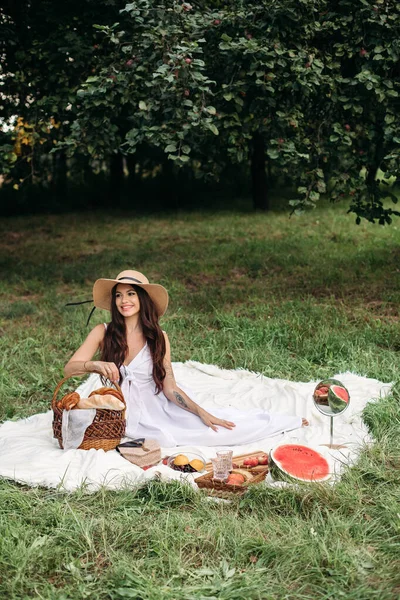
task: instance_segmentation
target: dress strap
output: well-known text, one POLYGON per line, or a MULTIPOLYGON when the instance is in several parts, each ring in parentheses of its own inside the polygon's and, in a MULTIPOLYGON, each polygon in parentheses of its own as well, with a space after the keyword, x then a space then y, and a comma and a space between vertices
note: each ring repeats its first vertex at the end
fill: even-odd
POLYGON ((106 331, 107 329, 107 323, 103 323, 105 328, 106 331))

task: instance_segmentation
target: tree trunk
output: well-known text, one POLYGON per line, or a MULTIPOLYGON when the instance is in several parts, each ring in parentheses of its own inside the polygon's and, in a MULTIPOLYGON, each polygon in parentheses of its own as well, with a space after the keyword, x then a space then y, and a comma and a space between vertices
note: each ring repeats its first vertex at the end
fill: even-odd
POLYGON ((267 188, 266 166, 264 140, 263 135, 257 132, 253 136, 252 144, 251 163, 252 192, 253 202, 253 206, 255 210, 260 210, 267 211, 269 207, 267 188))
POLYGON ((55 160, 54 171, 55 189, 57 196, 60 200, 64 200, 67 195, 67 159, 65 151, 61 151, 55 155, 55 160))
POLYGON ((124 178, 123 163, 123 157, 121 153, 116 153, 111 156, 110 165, 110 176, 109 199, 117 204, 119 204, 121 198, 121 194, 123 187, 124 178))
POLYGON ((130 187, 134 187, 136 180, 136 155, 134 154, 130 154, 126 156, 126 163, 128 171, 128 177, 129 185, 130 187))
POLYGON ((174 171, 173 162, 165 157, 162 164, 162 196, 163 198, 162 207, 168 210, 173 209, 173 210, 179 208, 179 201, 177 193, 178 185, 176 180, 176 176, 174 171))

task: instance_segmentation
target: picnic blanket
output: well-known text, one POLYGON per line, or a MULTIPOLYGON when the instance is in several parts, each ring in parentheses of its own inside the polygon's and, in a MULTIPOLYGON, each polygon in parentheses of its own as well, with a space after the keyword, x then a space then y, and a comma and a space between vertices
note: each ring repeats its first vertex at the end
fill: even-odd
MULTIPOLYGON (((145 481, 156 477, 163 480, 184 479, 193 485, 196 475, 179 473, 161 464, 144 471, 128 462, 115 451, 89 450, 61 450, 52 433, 52 411, 43 413, 15 421, 8 421, 0 425, 0 476, 31 486, 41 486, 68 491, 83 487, 87 492, 92 492, 103 486, 108 489, 133 488, 145 481)), ((330 443, 330 418, 320 413, 314 406, 312 395, 317 381, 297 382, 281 379, 274 379, 246 370, 224 370, 215 366, 190 361, 173 364, 176 379, 196 390, 196 401, 212 413, 213 408, 230 406, 243 410, 261 409, 273 413, 303 416, 310 420, 310 426, 268 438, 250 444, 228 447, 237 455, 259 450, 267 453, 273 447, 280 443, 302 443, 314 447, 330 443)), ((334 443, 347 446, 338 450, 328 450, 335 479, 339 477, 345 467, 356 459, 365 444, 370 444, 372 440, 362 419, 362 411, 368 402, 377 400, 391 392, 391 384, 347 372, 332 375, 346 386, 350 393, 351 401, 348 409, 334 419, 334 443)), ((200 451, 207 459, 213 457, 221 447, 197 446, 179 446, 179 452, 200 451)), ((174 448, 162 448, 162 456, 167 456, 178 451, 174 448)))

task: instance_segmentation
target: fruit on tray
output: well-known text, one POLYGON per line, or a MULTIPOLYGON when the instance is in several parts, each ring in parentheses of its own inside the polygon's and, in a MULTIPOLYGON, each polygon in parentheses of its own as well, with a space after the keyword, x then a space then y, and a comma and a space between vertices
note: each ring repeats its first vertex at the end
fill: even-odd
POLYGON ((203 470, 205 466, 203 461, 199 459, 194 458, 189 463, 189 459, 186 455, 180 454, 175 457, 170 465, 174 469, 182 472, 189 473, 199 472, 203 470))
POLYGON ((283 444, 271 450, 270 457, 270 472, 274 480, 313 482, 320 482, 325 481, 330 478, 330 471, 328 462, 322 454, 316 450, 303 445, 291 444, 283 444))
POLYGON ((243 465, 249 467, 253 467, 258 466, 259 462, 257 457, 250 457, 245 459, 244 458, 243 465))
POLYGON ((245 481, 245 476, 239 473, 231 473, 228 478, 226 482, 227 485, 242 485, 245 481))
POLYGON ((199 459, 193 459, 189 464, 195 471, 199 472, 203 470, 205 466, 203 462, 199 459))
POLYGON ((182 454, 178 454, 174 459, 174 466, 184 466, 188 464, 189 464, 189 460, 187 456, 182 454))
POLYGON ((258 464, 261 465, 268 465, 268 456, 267 454, 263 454, 263 455, 258 456, 258 464))
POLYGON ((232 474, 239 475, 244 478, 245 481, 249 481, 249 480, 253 479, 253 475, 247 470, 243 469, 233 469, 231 473, 232 474))
POLYGON ((346 388, 342 385, 333 385, 329 388, 328 397, 328 402, 331 409, 334 413, 338 413, 344 410, 347 406, 349 402, 350 398, 349 394, 346 388))

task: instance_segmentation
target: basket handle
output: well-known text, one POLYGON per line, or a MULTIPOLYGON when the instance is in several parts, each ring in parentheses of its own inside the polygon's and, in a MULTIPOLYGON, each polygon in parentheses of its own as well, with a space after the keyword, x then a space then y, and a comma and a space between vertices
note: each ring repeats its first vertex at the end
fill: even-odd
MULTIPOLYGON (((57 401, 57 398, 59 391, 64 383, 69 379, 80 375, 84 375, 85 374, 80 374, 78 375, 74 374, 65 377, 58 383, 54 391, 52 399, 52 404, 51 404, 53 411, 56 407, 57 401)), ((106 379, 110 382, 121 395, 123 399, 123 402, 125 406, 124 410, 125 412, 126 406, 126 402, 119 384, 112 381, 107 378, 104 379, 106 379)))

